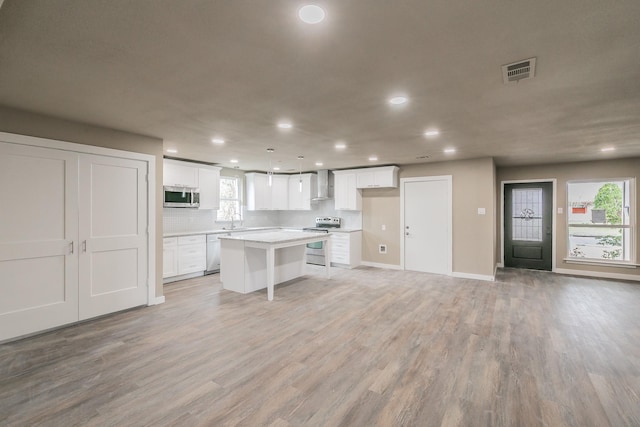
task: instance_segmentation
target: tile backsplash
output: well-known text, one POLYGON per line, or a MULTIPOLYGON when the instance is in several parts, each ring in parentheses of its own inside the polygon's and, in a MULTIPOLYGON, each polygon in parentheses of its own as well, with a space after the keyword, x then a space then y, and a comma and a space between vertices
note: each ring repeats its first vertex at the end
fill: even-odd
MULTIPOLYGON (((315 225, 315 218, 319 216, 336 216, 342 218, 342 228, 362 228, 362 212, 350 211, 335 211, 333 200, 326 200, 312 203, 312 211, 244 211, 244 217, 242 222, 236 221, 237 226, 256 227, 283 226, 288 227, 307 227, 315 225)), ((217 211, 181 208, 163 208, 163 233, 197 232, 221 229, 229 224, 225 221, 216 222, 217 211)))
POLYGON ((223 227, 216 227, 215 222, 217 211, 209 210, 192 209, 184 208, 163 208, 163 229, 164 233, 171 233, 197 231, 205 231, 223 227))
POLYGON ((321 216, 334 216, 342 218, 342 228, 362 228, 362 216, 361 212, 353 211, 336 211, 334 207, 335 203, 333 199, 312 202, 312 211, 280 211, 279 219, 280 225, 288 227, 307 227, 315 225, 315 218, 321 216))

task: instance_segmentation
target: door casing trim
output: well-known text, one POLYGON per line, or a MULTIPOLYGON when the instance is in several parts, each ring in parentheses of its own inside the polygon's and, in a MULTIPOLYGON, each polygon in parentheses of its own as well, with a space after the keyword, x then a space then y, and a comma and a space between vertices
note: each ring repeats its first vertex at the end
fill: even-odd
POLYGON ((405 223, 405 193, 404 184, 408 182, 441 181, 447 181, 448 200, 447 204, 448 214, 448 229, 447 238, 448 242, 447 267, 447 275, 451 276, 453 271, 453 218, 453 211, 452 176, 453 175, 441 175, 437 176, 430 176, 403 178, 400 179, 400 252, 400 268, 405 271, 405 241, 404 237, 405 223))
POLYGON ((551 256, 552 260, 552 272, 556 272, 557 239, 556 237, 557 209, 557 203, 556 199, 557 189, 557 179, 553 178, 547 179, 519 180, 509 180, 501 181, 500 213, 500 228, 501 244, 500 248, 501 252, 499 265, 504 266, 505 259, 504 242, 504 195, 505 197, 504 190, 505 184, 545 183, 550 182, 552 183, 552 252, 551 256))

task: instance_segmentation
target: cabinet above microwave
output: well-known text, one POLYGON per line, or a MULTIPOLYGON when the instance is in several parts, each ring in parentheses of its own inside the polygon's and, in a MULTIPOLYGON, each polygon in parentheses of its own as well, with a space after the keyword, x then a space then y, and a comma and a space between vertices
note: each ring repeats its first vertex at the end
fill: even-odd
POLYGON ((162 205, 165 207, 188 207, 209 210, 215 210, 219 209, 219 205, 220 167, 192 162, 181 161, 170 159, 164 159, 163 164, 163 183, 165 187, 183 187, 199 189, 199 206, 172 206, 162 205))

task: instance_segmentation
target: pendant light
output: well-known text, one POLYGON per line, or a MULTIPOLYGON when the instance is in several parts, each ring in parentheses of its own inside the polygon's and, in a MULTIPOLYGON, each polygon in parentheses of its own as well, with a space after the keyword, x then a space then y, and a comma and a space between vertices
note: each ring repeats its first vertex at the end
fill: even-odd
POLYGON ((269 153, 269 169, 267 173, 268 177, 268 186, 271 187, 273 182, 273 177, 272 158, 272 154, 275 150, 272 148, 267 148, 267 152, 269 153))
POLYGON ((304 156, 298 156, 299 164, 299 192, 301 192, 303 191, 302 174, 302 167, 301 165, 304 158, 304 156))

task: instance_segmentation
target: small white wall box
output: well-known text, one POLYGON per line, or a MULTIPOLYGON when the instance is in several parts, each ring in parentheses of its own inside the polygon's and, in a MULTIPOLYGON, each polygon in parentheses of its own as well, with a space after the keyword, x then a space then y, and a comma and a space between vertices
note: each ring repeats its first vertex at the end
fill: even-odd
POLYGON ((387 252, 387 245, 385 244, 380 244, 379 247, 379 253, 384 254, 388 253, 387 252))

